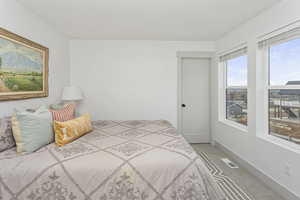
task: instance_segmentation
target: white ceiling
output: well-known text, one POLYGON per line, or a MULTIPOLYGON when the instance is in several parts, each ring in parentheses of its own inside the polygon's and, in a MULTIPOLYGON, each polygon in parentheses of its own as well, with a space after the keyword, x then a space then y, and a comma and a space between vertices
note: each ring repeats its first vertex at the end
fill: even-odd
POLYGON ((148 40, 216 40, 224 34, 240 24, 253 17, 263 10, 280 0, 18 0, 18 1, 56 27, 62 32, 72 38, 85 39, 148 40))

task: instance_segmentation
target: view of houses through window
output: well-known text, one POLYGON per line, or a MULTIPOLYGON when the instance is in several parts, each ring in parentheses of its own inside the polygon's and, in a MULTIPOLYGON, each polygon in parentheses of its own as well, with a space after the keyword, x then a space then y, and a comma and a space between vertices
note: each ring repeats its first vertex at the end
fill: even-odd
POLYGON ((296 39, 276 45, 269 46, 269 134, 298 143, 300 143, 300 39, 296 39))
MULTIPOLYGON (((268 134, 300 144, 300 37, 296 38, 296 35, 300 35, 300 28, 298 28, 261 41, 258 43, 258 47, 263 50, 267 62, 268 72, 267 76, 268 80, 267 88, 268 92, 268 118, 264 118, 268 124, 268 134)), ((223 99, 225 107, 225 119, 242 125, 247 126, 248 122, 247 109, 247 58, 247 47, 219 57, 220 61, 225 71, 224 75, 225 81, 225 99, 223 99)))
POLYGON ((232 121, 236 122, 242 125, 247 125, 247 56, 243 55, 232 59, 227 60, 225 64, 226 64, 226 119, 232 121))

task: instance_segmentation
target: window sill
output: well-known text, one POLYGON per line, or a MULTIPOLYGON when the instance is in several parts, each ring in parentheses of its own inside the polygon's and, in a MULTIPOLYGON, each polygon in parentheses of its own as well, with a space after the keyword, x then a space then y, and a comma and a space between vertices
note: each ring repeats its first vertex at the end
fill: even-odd
POLYGON ((242 125, 236 122, 225 119, 223 120, 219 120, 220 122, 224 124, 232 127, 241 131, 245 133, 248 133, 248 127, 244 125, 242 125))
POLYGON ((296 153, 299 154, 300 154, 300 144, 297 144, 287 140, 283 139, 282 138, 271 135, 261 134, 262 135, 258 135, 258 138, 262 139, 266 141, 281 147, 296 153))

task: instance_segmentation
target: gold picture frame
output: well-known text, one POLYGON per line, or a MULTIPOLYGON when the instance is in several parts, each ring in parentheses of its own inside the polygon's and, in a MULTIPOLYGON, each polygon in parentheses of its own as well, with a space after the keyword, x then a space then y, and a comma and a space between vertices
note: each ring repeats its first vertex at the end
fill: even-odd
POLYGON ((48 87, 48 71, 49 49, 39 44, 4 29, 0 27, 0 101, 15 100, 19 99, 36 98, 47 97, 49 88, 48 87))

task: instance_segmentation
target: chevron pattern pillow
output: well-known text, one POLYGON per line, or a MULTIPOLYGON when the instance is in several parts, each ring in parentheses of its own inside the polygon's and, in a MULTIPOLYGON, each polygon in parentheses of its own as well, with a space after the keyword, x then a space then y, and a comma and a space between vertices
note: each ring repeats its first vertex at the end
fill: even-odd
POLYGON ((50 109, 48 110, 52 113, 52 117, 54 121, 64 122, 65 121, 71 120, 75 118, 75 104, 66 104, 63 108, 58 110, 50 109))

